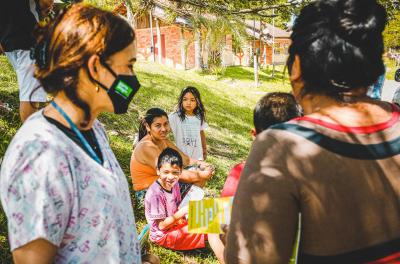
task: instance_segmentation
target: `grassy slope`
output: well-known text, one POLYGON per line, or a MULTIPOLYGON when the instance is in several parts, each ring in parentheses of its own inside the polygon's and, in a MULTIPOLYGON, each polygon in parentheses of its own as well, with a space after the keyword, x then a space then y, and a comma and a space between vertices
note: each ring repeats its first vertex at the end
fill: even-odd
POLYGON ((387 68, 385 69, 387 70, 386 75, 386 79, 390 80, 394 80, 394 76, 395 72, 397 69, 396 64, 395 66, 395 62, 394 60, 386 59, 385 58, 385 63, 387 68))
MULTIPOLYGON (((237 67, 228 68, 223 78, 217 81, 214 76, 200 75, 191 71, 179 71, 159 65, 147 63, 138 63, 135 68, 142 84, 142 88, 130 108, 129 114, 119 116, 111 114, 103 114, 100 119, 105 125, 109 136, 111 145, 119 161, 129 180, 129 165, 133 136, 138 128, 138 117, 143 114, 148 108, 158 106, 170 112, 174 109, 180 90, 188 85, 196 86, 200 91, 207 110, 207 118, 210 128, 207 132, 207 139, 209 151, 208 161, 217 166, 217 173, 207 186, 207 194, 212 195, 217 195, 221 189, 229 169, 233 165, 245 159, 251 143, 249 132, 252 121, 252 109, 259 98, 267 91, 288 90, 289 86, 288 82, 284 83, 281 71, 273 81, 269 73, 261 72, 260 77, 262 83, 259 88, 255 88, 252 81, 253 75, 251 68, 237 67)), ((0 56, 0 101, 7 102, 15 109, 18 105, 18 98, 16 78, 14 73, 4 56, 0 56)), ((158 247, 152 246, 151 250, 160 256, 162 263, 217 263, 210 251, 206 250, 202 253, 185 254, 168 250, 158 247)), ((18 114, 17 110, 6 113, 0 111, 0 156, 3 156, 10 140, 20 125, 18 114)), ((0 206, 0 263, 10 263, 10 258, 7 239, 7 229, 5 217, 0 206)), ((135 214, 139 230, 144 223, 144 214, 143 209, 135 205, 135 214)))

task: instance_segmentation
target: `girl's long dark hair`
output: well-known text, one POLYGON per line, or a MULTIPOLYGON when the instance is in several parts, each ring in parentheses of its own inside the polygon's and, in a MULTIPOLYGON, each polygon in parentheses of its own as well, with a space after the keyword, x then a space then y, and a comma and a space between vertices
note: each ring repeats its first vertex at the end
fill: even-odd
POLYGON ((152 124, 155 118, 164 116, 168 118, 168 117, 167 113, 163 110, 159 108, 150 108, 146 113, 146 114, 140 121, 139 131, 138 140, 139 141, 147 135, 146 123, 149 127, 152 124))
POLYGON ((178 108, 177 112, 181 120, 184 121, 186 117, 185 111, 183 107, 183 100, 184 96, 188 93, 192 93, 195 98, 197 105, 194 111, 195 116, 197 116, 201 121, 202 125, 205 121, 205 109, 203 103, 202 103, 200 94, 197 88, 191 86, 187 86, 184 90, 183 89, 179 97, 178 104, 178 108))

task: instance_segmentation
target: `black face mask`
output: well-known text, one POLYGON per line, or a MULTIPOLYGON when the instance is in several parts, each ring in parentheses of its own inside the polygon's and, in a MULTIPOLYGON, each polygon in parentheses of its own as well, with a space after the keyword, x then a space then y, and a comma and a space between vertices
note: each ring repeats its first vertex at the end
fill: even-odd
POLYGON ((128 107, 134 96, 138 91, 141 85, 135 75, 123 75, 117 74, 113 71, 109 65, 104 62, 101 62, 115 78, 113 83, 109 89, 104 85, 98 81, 92 78, 99 86, 106 90, 112 102, 114 109, 114 114, 122 114, 127 113, 128 107))

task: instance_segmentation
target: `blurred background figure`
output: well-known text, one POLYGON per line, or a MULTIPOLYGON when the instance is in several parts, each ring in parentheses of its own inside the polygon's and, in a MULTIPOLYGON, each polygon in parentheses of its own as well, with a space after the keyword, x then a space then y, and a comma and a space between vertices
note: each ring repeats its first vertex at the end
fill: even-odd
POLYGON ((46 93, 41 87, 38 81, 33 77, 34 69, 34 61, 30 56, 30 49, 35 46, 34 30, 39 20, 47 15, 53 7, 53 0, 15 0, 11 1, 5 0, 0 0, 1 7, 0 12, 0 43, 5 54, 16 72, 18 82, 19 90, 20 109, 19 109, 21 121, 25 121, 32 113, 36 111, 40 102, 46 102, 46 93))

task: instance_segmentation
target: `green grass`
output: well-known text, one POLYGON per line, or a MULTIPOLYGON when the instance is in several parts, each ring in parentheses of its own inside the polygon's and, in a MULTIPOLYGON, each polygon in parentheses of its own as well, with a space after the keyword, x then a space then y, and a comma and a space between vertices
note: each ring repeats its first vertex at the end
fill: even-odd
MULTIPOLYGON (((282 77, 282 67, 278 68, 275 78, 271 78, 270 71, 260 71, 260 78, 261 84, 257 89, 254 85, 252 68, 240 67, 227 68, 223 76, 218 78, 214 76, 199 74, 193 71, 180 71, 155 64, 141 62, 134 66, 142 87, 130 107, 129 113, 125 115, 103 114, 100 119, 105 126, 110 139, 111 146, 130 182, 129 165, 132 147, 133 136, 138 130, 138 117, 144 114, 149 107, 160 107, 169 112, 173 110, 181 89, 189 85, 195 86, 199 89, 207 111, 207 118, 210 128, 207 132, 207 138, 209 153, 208 161, 216 166, 216 174, 206 187, 207 194, 213 196, 219 194, 229 170, 233 165, 245 159, 248 153, 251 142, 250 132, 252 120, 252 110, 257 100, 268 91, 289 91, 289 82, 282 77)), ((9 103, 15 110, 11 112, 0 112, 0 156, 3 156, 11 139, 21 125, 18 114, 18 94, 15 74, 4 56, 0 56, 0 101, 9 103)), ((200 253, 188 253, 176 252, 152 245, 150 250, 158 255, 163 263, 218 263, 209 248, 200 253)), ((11 263, 11 258, 7 238, 7 228, 5 216, 0 206, 0 263, 11 263)), ((139 230, 145 223, 143 208, 134 205, 137 224, 139 230)), ((131 189, 132 199, 134 196, 131 189)))
POLYGON ((386 79, 390 80, 394 80, 395 70, 396 72, 397 68, 395 64, 395 60, 386 58, 385 60, 386 70, 386 79))

